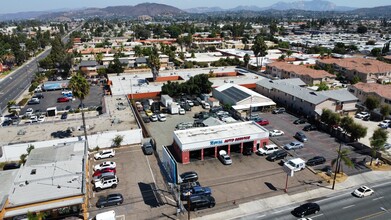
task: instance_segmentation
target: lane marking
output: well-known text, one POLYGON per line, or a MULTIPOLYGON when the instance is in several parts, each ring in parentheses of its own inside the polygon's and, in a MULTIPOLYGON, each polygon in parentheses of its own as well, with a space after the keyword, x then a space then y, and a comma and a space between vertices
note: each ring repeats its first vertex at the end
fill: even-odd
POLYGON ((148 165, 152 178, 155 185, 156 187, 156 183, 152 169, 150 165, 149 160, 147 156, 145 156, 147 161, 148 165))
POLYGON ((276 211, 273 213, 278 213, 286 211, 287 210, 278 210, 280 211, 276 211))
POLYGON ((375 198, 372 200, 374 201, 384 198, 382 195, 381 197, 375 198))
POLYGON ((341 209, 345 209, 350 208, 356 206, 354 205, 348 205, 350 206, 346 206, 341 209))
POLYGON ((325 215, 323 213, 310 217, 313 218, 319 217, 325 215))
POLYGON ((257 216, 256 219, 262 218, 266 216, 267 215, 259 215, 261 216, 257 216))

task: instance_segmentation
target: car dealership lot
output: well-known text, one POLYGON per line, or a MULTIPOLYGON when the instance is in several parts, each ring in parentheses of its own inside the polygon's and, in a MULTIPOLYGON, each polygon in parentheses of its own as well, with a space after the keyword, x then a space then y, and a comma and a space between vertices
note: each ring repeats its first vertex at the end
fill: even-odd
MULTIPOLYGON (((170 213, 175 210, 169 205, 163 205, 159 202, 160 198, 155 196, 161 193, 153 191, 154 185, 154 181, 160 188, 163 184, 164 186, 156 159, 153 155, 145 157, 139 145, 135 145, 130 147, 124 147, 116 150, 116 154, 113 158, 101 160, 90 159, 90 181, 93 173, 92 167, 97 164, 107 161, 112 161, 116 162, 116 166, 117 176, 119 180, 118 186, 114 189, 110 188, 97 192, 93 191, 93 184, 89 183, 89 193, 90 197, 89 204, 89 211, 90 217, 94 217, 98 213, 110 210, 115 210, 117 216, 125 216, 125 219, 153 219, 165 212, 170 213), (120 193, 123 195, 124 201, 122 205, 116 206, 111 206, 99 209, 96 207, 96 203, 100 196, 106 196, 113 193, 120 193)), ((164 202, 170 202, 170 196, 166 193, 168 199, 164 199, 164 202)), ((89 158, 93 158, 92 154, 89 158)))

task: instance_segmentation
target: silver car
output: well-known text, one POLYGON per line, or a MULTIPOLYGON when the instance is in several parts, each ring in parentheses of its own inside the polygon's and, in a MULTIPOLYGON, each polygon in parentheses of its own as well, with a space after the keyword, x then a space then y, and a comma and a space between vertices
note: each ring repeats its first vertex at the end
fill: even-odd
POLYGON ((284 145, 284 147, 286 150, 299 149, 304 147, 304 144, 300 142, 296 141, 294 141, 288 144, 284 145))

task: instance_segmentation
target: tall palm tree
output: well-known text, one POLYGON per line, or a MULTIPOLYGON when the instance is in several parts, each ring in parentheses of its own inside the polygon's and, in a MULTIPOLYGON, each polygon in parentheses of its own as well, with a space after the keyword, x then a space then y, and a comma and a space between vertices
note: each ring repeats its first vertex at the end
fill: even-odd
POLYGON ((78 73, 72 77, 69 83, 69 88, 72 92, 74 96, 80 100, 81 111, 82 115, 83 126, 84 134, 86 142, 86 148, 88 145, 87 134, 86 130, 86 126, 84 112, 84 106, 83 101, 87 95, 88 95, 90 90, 90 86, 85 77, 79 72, 80 73, 78 73))
MULTIPOLYGON (((263 57, 267 55, 268 54, 267 51, 268 48, 263 38, 259 35, 255 38, 255 39, 254 43, 251 49, 254 53, 254 55, 256 58, 257 66, 257 70, 258 68, 258 57, 263 57)), ((262 70, 263 59, 261 61, 261 68, 262 70)))
POLYGON ((160 65, 160 60, 157 48, 155 46, 152 50, 152 52, 149 57, 148 60, 148 65, 150 68, 152 72, 153 76, 153 80, 155 81, 157 77, 158 76, 159 76, 160 65))
POLYGON ((333 159, 331 162, 331 166, 337 165, 337 172, 335 173, 340 173, 341 169, 343 173, 343 168, 341 166, 341 162, 342 162, 348 167, 353 167, 354 165, 352 160, 348 156, 350 152, 349 149, 341 149, 343 150, 338 150, 337 153, 338 154, 337 158, 333 159))

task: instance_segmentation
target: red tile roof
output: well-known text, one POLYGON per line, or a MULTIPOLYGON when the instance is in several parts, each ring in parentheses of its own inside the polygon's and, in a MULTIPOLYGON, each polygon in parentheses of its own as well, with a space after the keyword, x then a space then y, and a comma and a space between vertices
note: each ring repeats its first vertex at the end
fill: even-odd
POLYGON ((351 70, 355 70, 362 73, 377 73, 390 72, 391 70, 391 64, 389 64, 376 60, 361 58, 346 58, 344 59, 331 59, 319 60, 318 62, 326 64, 334 64, 347 69, 351 70))
POLYGON ((315 79, 328 77, 329 78, 335 78, 336 76, 329 73, 323 70, 317 70, 309 68, 303 65, 295 65, 284 62, 274 62, 267 65, 269 67, 274 67, 278 69, 284 70, 288 72, 292 72, 299 75, 306 75, 310 77, 315 79))
POLYGON ((371 92, 375 93, 384 98, 390 99, 391 101, 391 84, 386 85, 374 83, 365 83, 362 82, 355 84, 352 86, 366 93, 371 93, 371 92))

